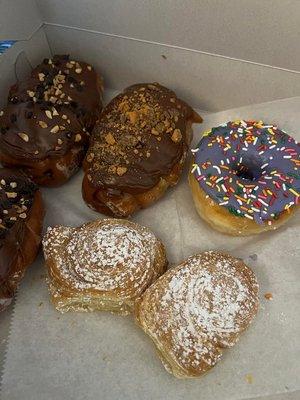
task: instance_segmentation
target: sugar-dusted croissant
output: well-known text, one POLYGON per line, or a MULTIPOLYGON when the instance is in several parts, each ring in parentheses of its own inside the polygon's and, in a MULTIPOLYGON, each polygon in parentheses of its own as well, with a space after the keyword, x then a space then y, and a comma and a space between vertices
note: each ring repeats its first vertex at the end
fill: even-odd
POLYGON ((240 335, 248 326, 257 312, 258 306, 258 286, 254 273, 240 260, 236 259, 229 255, 215 252, 205 252, 190 257, 179 265, 171 269, 146 290, 141 299, 136 306, 136 317, 139 324, 154 342, 157 347, 159 355, 166 369, 179 378, 194 377, 203 374, 215 365, 221 357, 224 348, 232 347, 237 341, 240 335))
POLYGON ((128 221, 113 219, 106 219, 87 223, 77 228, 58 226, 48 229, 43 241, 45 258, 48 269, 50 283, 49 287, 52 301, 56 309, 61 312, 72 311, 87 311, 100 310, 123 314, 132 312, 136 299, 140 297, 147 287, 151 284, 165 271, 167 264, 164 248, 162 244, 149 229, 128 221))

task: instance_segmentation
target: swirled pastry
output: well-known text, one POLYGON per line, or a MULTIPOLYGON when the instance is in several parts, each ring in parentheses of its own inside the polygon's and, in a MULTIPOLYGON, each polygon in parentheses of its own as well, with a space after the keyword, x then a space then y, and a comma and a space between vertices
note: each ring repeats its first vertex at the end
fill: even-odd
POLYGON ((102 213, 119 217, 127 217, 141 208, 145 208, 162 196, 168 187, 176 185, 181 175, 192 134, 191 123, 202 122, 201 117, 190 107, 176 96, 174 92, 156 83, 152 84, 144 83, 128 87, 105 107, 98 122, 95 127, 89 149, 83 165, 85 173, 82 189, 84 200, 90 207, 102 213))
POLYGON ((43 241, 44 252, 50 280, 50 292, 52 301, 57 310, 62 312, 69 311, 89 311, 98 310, 109 311, 125 315, 133 310, 134 303, 141 295, 149 285, 153 283, 165 270, 167 262, 163 245, 149 229, 128 221, 113 219, 106 219, 88 223, 76 228, 58 226, 48 229, 43 241))
POLYGON ((258 286, 254 273, 240 260, 236 259, 229 255, 215 252, 205 252, 190 257, 179 265, 169 270, 149 288, 145 292, 136 305, 136 317, 139 324, 154 342, 157 347, 159 355, 166 369, 178 378, 193 377, 203 374, 215 365, 221 357, 224 348, 232 347, 237 341, 240 335, 248 326, 257 312, 258 306, 258 286))

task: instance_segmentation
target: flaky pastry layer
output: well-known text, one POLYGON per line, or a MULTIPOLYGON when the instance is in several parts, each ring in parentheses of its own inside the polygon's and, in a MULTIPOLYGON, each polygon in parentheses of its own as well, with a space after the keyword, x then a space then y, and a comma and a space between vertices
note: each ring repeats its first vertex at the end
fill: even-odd
POLYGON ((238 340, 241 333, 248 327, 258 310, 258 285, 254 274, 242 261, 227 254, 212 252, 204 252, 190 257, 179 265, 169 270, 145 291, 141 299, 137 302, 135 312, 137 322, 150 337, 156 345, 159 355, 167 371, 179 378, 196 377, 201 375, 210 370, 220 359, 225 348, 232 347, 238 340))
POLYGON ((57 310, 62 312, 69 311, 90 311, 97 310, 125 314, 132 312, 136 299, 140 297, 147 287, 151 284, 165 271, 167 264, 164 247, 149 229, 128 221, 112 219, 105 219, 87 223, 78 228, 74 228, 58 226, 53 228, 49 228, 47 233, 43 240, 44 252, 49 275, 49 288, 52 301, 57 310))

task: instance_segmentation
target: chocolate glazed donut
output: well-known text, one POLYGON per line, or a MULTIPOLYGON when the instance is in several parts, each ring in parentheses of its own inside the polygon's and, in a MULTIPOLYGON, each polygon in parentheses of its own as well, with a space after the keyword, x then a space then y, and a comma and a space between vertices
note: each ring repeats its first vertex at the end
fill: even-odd
POLYGON ((50 186, 58 186, 62 184, 74 174, 79 168, 84 157, 88 142, 88 134, 83 128, 73 111, 65 106, 54 106, 46 102, 39 104, 29 102, 27 103, 11 104, 1 113, 0 120, 0 160, 4 166, 21 168, 27 174, 39 185, 50 186))
POLYGON ((184 102, 177 98, 174 92, 156 83, 152 84, 145 83, 131 86, 126 89, 109 103, 102 112, 101 117, 93 132, 93 137, 84 163, 83 198, 90 207, 107 215, 122 217, 127 217, 139 209, 144 208, 161 197, 169 186, 174 186, 178 181, 183 167, 191 137, 191 125, 195 122, 202 122, 201 117, 197 114, 184 102))
POLYGON ((22 168, 36 183, 46 186, 59 186, 69 179, 80 167, 87 148, 89 135, 99 117, 102 107, 102 98, 103 86, 102 79, 89 64, 72 60, 67 56, 54 56, 53 59, 46 59, 33 70, 30 78, 15 85, 10 89, 7 108, 0 112, 0 160, 4 166, 22 168))
POLYGON ((71 108, 88 132, 91 132, 99 116, 102 109, 103 82, 102 78, 95 70, 92 66, 84 62, 71 60, 68 55, 56 55, 51 59, 44 59, 42 63, 33 69, 30 78, 25 81, 12 86, 9 93, 8 101, 12 103, 26 102, 32 100, 38 103, 41 101, 48 101, 53 105, 65 105, 71 108))
POLYGON ((35 260, 40 244, 44 213, 44 209, 41 194, 36 185, 21 172, 14 170, 4 169, 0 169, 0 312, 10 304, 18 285, 24 274, 26 269, 35 260))

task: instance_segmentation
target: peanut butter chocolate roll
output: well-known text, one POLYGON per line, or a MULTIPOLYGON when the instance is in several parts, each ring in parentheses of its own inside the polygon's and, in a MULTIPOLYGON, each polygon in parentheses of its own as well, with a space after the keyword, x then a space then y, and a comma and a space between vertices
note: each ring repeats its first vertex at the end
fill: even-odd
POLYGON ((178 181, 183 168, 187 152, 191 139, 191 127, 193 123, 202 121, 201 117, 190 107, 176 96, 174 92, 156 83, 150 84, 145 83, 131 86, 115 98, 104 108, 100 119, 93 132, 93 137, 84 162, 83 198, 90 207, 104 214, 120 217, 127 217, 139 209, 146 207, 161 197, 169 186, 174 186, 178 181))

